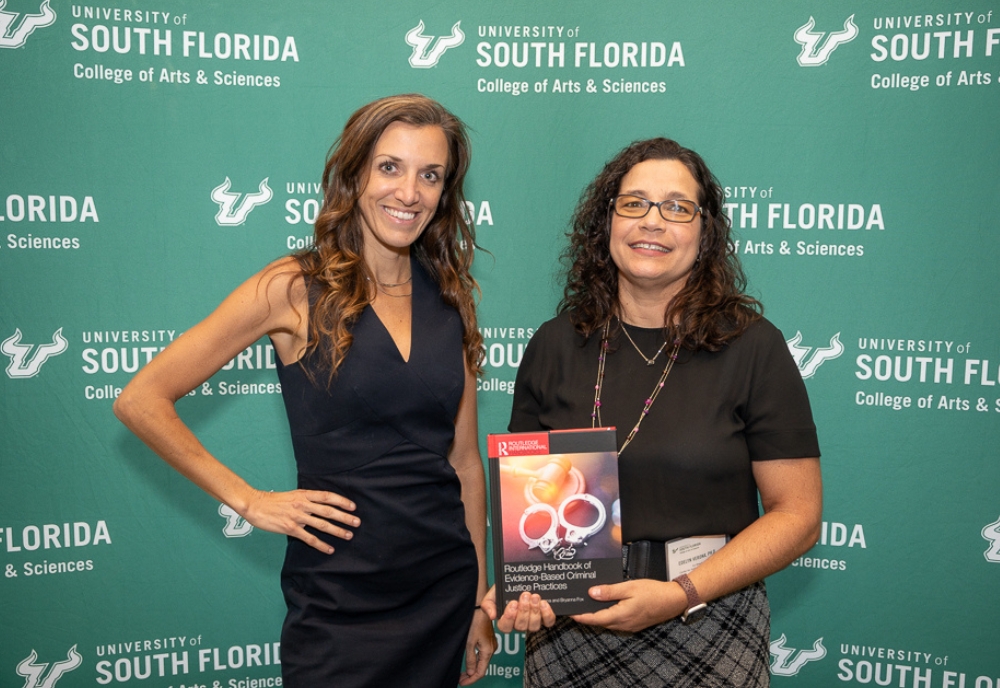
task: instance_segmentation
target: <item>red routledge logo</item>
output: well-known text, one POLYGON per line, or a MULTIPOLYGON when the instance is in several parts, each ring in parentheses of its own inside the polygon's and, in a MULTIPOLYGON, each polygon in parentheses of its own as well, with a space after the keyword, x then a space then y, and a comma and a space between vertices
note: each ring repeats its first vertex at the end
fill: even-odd
POLYGON ((540 433, 523 433, 499 435, 488 435, 488 458, 496 458, 511 456, 542 455, 549 454, 549 435, 545 432, 540 433))

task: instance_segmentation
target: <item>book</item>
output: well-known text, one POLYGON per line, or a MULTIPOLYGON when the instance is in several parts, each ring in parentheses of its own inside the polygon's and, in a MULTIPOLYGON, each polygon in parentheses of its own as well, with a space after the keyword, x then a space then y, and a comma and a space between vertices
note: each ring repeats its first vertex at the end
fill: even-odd
POLYGON ((496 598, 499 611, 524 591, 540 594, 558 616, 594 612, 614 604, 592 599, 587 591, 593 585, 623 582, 616 430, 612 428, 590 428, 554 431, 487 435, 496 598))

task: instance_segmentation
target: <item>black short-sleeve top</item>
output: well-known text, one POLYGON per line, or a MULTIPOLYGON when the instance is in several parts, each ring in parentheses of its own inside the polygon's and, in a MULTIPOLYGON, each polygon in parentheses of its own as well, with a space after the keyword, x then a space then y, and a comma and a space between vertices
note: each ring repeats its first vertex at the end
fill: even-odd
MULTIPOLYGON (((735 535, 759 517, 756 485, 751 466, 753 461, 819 457, 819 446, 805 386, 780 331, 764 318, 751 325, 746 332, 718 352, 680 350, 675 364, 633 440, 619 457, 623 541, 665 540, 696 535, 722 534, 735 535)), ((517 374, 509 431, 514 432, 591 427, 601 334, 585 339, 574 330, 567 313, 542 324, 527 346, 517 374)), ((663 330, 626 326, 635 346, 622 333, 611 340, 601 395, 601 425, 617 427, 619 447, 638 420, 646 402, 662 374, 672 346, 668 344, 650 366, 646 362, 663 343, 663 330)))

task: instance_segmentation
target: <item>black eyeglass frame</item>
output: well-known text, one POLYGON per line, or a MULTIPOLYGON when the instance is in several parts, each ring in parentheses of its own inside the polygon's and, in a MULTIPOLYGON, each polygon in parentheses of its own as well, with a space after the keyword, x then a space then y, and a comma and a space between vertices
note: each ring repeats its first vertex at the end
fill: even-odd
POLYGON ((639 219, 645 217, 648 213, 651 207, 655 206, 662 219, 669 222, 684 223, 692 223, 698 214, 702 214, 702 207, 693 201, 686 199, 668 199, 658 202, 654 202, 636 195, 630 194, 621 194, 614 197, 610 200, 609 206, 614 213, 622 217, 630 219, 639 219), (694 211, 689 220, 671 219, 663 216, 662 205, 666 203, 678 203, 676 202, 691 203, 694 207, 694 211), (615 202, 621 198, 629 198, 638 200, 645 204, 645 211, 640 215, 626 215, 620 212, 615 202))

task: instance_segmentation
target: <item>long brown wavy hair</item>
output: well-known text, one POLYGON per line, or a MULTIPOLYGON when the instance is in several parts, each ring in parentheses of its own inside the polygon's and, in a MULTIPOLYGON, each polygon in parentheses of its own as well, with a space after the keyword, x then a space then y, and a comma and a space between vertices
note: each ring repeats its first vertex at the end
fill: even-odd
POLYGON ((474 226, 467 220, 463 184, 471 159, 471 148, 463 122, 437 102, 418 93, 384 97, 354 111, 328 155, 322 179, 323 202, 314 226, 314 246, 294 255, 308 283, 318 292, 309 317, 309 340, 306 356, 318 350, 328 352, 331 381, 353 342, 351 326, 370 302, 369 281, 375 277, 363 259, 364 234, 358 201, 368 181, 374 148, 383 133, 392 122, 441 128, 447 138, 449 155, 442 193, 436 213, 410 250, 440 288, 444 301, 458 310, 464 324, 463 347, 468 368, 481 375, 481 352, 483 341, 477 327, 475 301, 480 289, 470 272, 475 246, 474 226))
POLYGON ((588 337, 620 314, 618 269, 612 260, 610 249, 611 200, 619 193, 622 179, 636 164, 649 160, 677 160, 686 166, 698 184, 702 219, 699 254, 684 287, 664 308, 667 336, 679 340, 686 349, 716 351, 741 334, 763 314, 763 307, 757 300, 745 294, 747 281, 731 241, 730 220, 723 212, 724 192, 718 181, 698 154, 665 137, 633 142, 613 158, 581 195, 568 236, 571 243, 562 256, 568 267, 564 295, 558 309, 560 313, 568 311, 575 330, 588 337))

